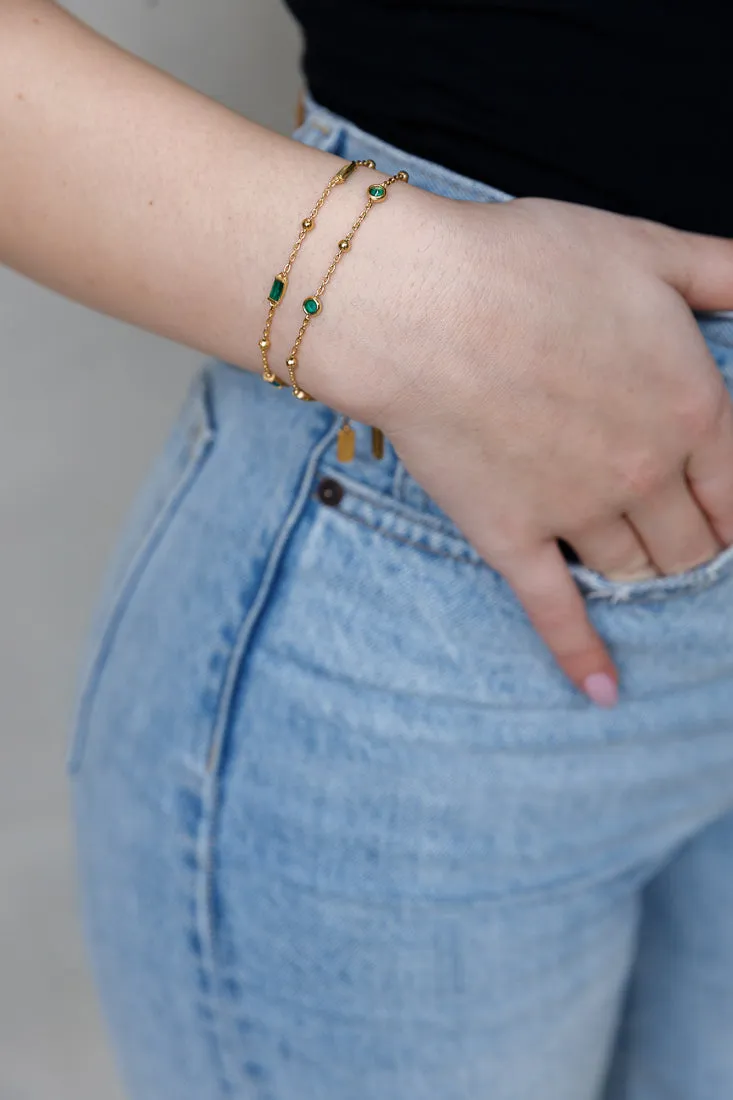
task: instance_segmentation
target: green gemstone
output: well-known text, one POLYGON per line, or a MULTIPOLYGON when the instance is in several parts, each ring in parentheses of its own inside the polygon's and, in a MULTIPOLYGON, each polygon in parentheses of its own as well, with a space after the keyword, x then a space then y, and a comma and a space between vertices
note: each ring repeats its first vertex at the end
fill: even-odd
POLYGON ((306 315, 313 316, 320 312, 321 308, 321 304, 317 297, 309 297, 304 300, 303 305, 303 309, 306 315))
POLYGON ((374 199, 377 200, 383 199, 386 195, 386 187, 382 185, 374 185, 369 187, 368 192, 369 196, 374 199))
POLYGON ((270 384, 277 388, 283 388, 283 383, 276 377, 270 380, 270 384))
POLYGON ((268 300, 274 304, 279 303, 283 296, 285 291, 285 281, 277 277, 276 277, 273 282, 271 290, 268 296, 268 300))

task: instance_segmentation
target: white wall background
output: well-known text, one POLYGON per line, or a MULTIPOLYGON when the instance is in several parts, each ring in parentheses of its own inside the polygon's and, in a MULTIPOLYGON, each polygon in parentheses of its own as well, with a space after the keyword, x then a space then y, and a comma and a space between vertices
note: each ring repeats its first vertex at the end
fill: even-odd
MULTIPOLYGON (((200 356, 71 304, 0 267, 0 847, 0 1100, 121 1100, 87 972, 76 919, 64 758, 79 650, 106 556, 129 500, 168 427, 200 356)), ((289 132, 298 85, 299 32, 278 0, 69 0, 66 6, 113 39, 217 99, 270 127, 289 132)))

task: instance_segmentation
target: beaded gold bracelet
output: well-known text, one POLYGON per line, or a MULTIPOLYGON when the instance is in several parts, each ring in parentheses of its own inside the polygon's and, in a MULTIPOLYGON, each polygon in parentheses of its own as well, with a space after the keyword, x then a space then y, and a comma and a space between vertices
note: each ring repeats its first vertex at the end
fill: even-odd
MULTIPOLYGON (((308 401, 314 400, 298 383, 296 378, 297 354, 311 320, 322 311, 322 296, 342 256, 350 250, 352 239, 374 206, 386 200, 389 187, 397 181, 408 182, 408 172, 400 171, 367 189, 367 202, 348 232, 339 242, 336 254, 315 293, 305 298, 302 305, 304 317, 286 362, 288 369, 292 393, 297 399, 308 401)), ((374 168, 374 161, 351 161, 340 169, 328 184, 311 215, 302 222, 300 234, 285 268, 276 276, 268 299, 270 306, 263 336, 259 344, 263 360, 263 379, 281 388, 285 384, 269 367, 267 354, 270 344, 269 335, 275 310, 284 295, 290 270, 306 235, 313 227, 315 216, 334 187, 348 179, 358 166, 374 168)), ((338 434, 337 455, 339 461, 348 462, 354 457, 355 437, 348 417, 344 417, 338 434)), ((384 440, 382 430, 372 427, 372 453, 375 458, 382 458, 384 449, 384 440)))
POLYGON ((304 317, 287 361, 292 391, 295 397, 304 400, 313 400, 297 383, 295 372, 297 365, 297 353, 311 320, 322 311, 322 296, 342 257, 350 248, 354 236, 374 206, 384 201, 387 197, 389 188, 394 182, 401 181, 407 182, 409 178, 407 172, 401 171, 380 182, 367 188, 367 200, 366 204, 349 231, 338 243, 337 251, 328 269, 315 293, 305 298, 302 305, 304 317))
POLYGON ((331 178, 309 215, 302 220, 298 237, 291 251, 285 267, 274 277, 268 298, 269 309, 262 337, 258 343, 263 363, 263 380, 280 389, 287 384, 270 369, 267 353, 270 347, 270 333, 276 310, 283 300, 287 291, 289 274, 298 255, 306 236, 315 227, 317 216, 333 189, 347 181, 358 166, 375 169, 375 162, 372 159, 348 162, 331 178))

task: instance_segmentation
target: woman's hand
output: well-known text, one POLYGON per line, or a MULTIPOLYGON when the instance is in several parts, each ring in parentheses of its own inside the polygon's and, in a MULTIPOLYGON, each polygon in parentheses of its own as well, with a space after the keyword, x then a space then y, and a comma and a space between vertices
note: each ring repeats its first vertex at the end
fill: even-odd
POLYGON ((612 704, 616 697, 616 674, 608 652, 594 629, 556 541, 561 537, 573 546, 584 564, 617 580, 676 573, 708 560, 733 540, 733 407, 690 310, 733 308, 733 244, 570 204, 531 199, 486 205, 448 200, 412 190, 381 222, 375 216, 362 236, 378 235, 377 244, 360 240, 330 296, 329 356, 350 365, 322 379, 300 367, 304 384, 321 400, 385 431, 409 471, 461 529, 485 560, 507 579, 566 674, 597 703, 612 704))
MULTIPOLYGON (((454 201, 400 183, 364 226, 328 291, 327 307, 299 356, 298 380, 318 399, 386 432, 409 470, 460 527, 485 560, 506 577, 569 677, 598 701, 613 700, 615 671, 556 544, 564 537, 588 565, 615 577, 685 569, 733 541, 733 416, 726 392, 689 309, 733 308, 733 244, 575 206, 534 199, 487 205, 454 201)), ((83 303, 257 372, 267 287, 293 242, 293 230, 342 160, 266 131, 119 49, 46 0, 0 3, 0 36, 6 48, 0 66, 0 261, 83 303)), ((321 278, 338 240, 365 200, 348 185, 324 206, 313 242, 297 261, 300 286, 321 278)), ((293 291, 279 310, 271 362, 284 361, 300 308, 293 291)))

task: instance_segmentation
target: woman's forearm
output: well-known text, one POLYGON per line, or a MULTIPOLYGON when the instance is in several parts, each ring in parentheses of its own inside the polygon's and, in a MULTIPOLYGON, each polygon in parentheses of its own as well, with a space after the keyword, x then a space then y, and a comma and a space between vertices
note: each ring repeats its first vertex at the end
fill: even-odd
MULTIPOLYGON (((385 431, 405 467, 490 565, 507 579, 566 674, 597 702, 616 698, 614 665, 556 544, 564 538, 590 568, 620 577, 676 573, 714 557, 719 547, 733 545, 733 407, 728 390, 690 312, 733 307, 733 245, 584 207, 534 198, 494 204, 451 200, 402 183, 363 229, 328 291, 327 307, 298 352, 298 381, 321 402, 385 431)), ((84 303, 255 370, 267 290, 339 159, 262 129, 109 44, 46 0, 0 0, 0 260, 84 303)), ((365 191, 353 183, 334 189, 293 270, 295 285, 278 308, 270 361, 281 370, 302 316, 300 301, 317 288, 338 244, 364 205, 365 191)), ((382 177, 363 169, 364 187, 382 177)))
MULTIPOLYGON (((0 0, 0 260, 34 279, 92 307, 250 369, 258 369, 257 343, 266 312, 264 301, 272 276, 285 261, 304 215, 342 161, 260 127, 117 47, 47 0, 0 0)), ((301 274, 321 277, 337 241, 363 204, 363 189, 346 186, 335 191, 318 220, 327 227, 312 235, 298 263, 301 274)), ((293 336, 301 316, 296 298, 283 302, 278 329, 293 336)), ((365 187, 373 173, 362 170, 365 187)))

